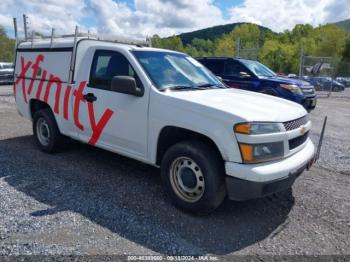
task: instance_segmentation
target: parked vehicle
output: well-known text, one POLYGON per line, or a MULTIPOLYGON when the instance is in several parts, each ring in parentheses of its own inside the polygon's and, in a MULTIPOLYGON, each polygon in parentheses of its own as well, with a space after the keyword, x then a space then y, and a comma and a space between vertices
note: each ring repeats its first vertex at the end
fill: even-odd
POLYGON ((297 78, 299 77, 295 74, 288 74, 288 78, 298 79, 297 78))
POLYGON ((337 76, 336 81, 340 83, 346 87, 350 87, 350 77, 338 77, 337 76))
POLYGON ((256 61, 251 60, 228 58, 229 57, 221 58, 212 58, 208 57, 206 58, 199 58, 198 60, 216 75, 222 78, 225 84, 230 87, 268 94, 286 99, 303 105, 307 110, 311 110, 315 108, 317 100, 314 87, 307 82, 300 80, 283 77, 276 75, 274 72, 264 65, 256 61))
POLYGON ((308 114, 302 106, 279 98, 240 90, 226 88, 209 70, 188 55, 172 51, 107 42, 83 38, 61 39, 53 44, 48 40, 20 43, 16 51, 16 55, 14 92, 19 113, 33 122, 34 137, 37 145, 44 152, 51 153, 59 150, 68 137, 159 167, 165 190, 174 204, 184 210, 196 213, 208 213, 219 207, 227 194, 230 199, 241 201, 264 196, 290 188, 298 176, 313 163, 314 146, 309 137, 311 126, 308 114))
POLYGON ((307 80, 310 84, 314 85, 316 90, 321 91, 331 91, 338 92, 343 91, 345 90, 345 86, 339 82, 335 80, 334 80, 330 77, 309 77, 309 79, 307 80))
POLYGON ((14 68, 13 63, 8 63, 0 62, 0 84, 2 83, 9 84, 13 83, 14 68))

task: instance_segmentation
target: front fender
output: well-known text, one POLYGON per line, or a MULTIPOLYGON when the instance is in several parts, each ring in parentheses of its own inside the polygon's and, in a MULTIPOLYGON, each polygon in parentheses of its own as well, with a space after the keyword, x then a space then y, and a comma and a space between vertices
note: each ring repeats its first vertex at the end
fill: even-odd
MULTIPOLYGON (((148 154, 150 162, 156 163, 157 155, 157 143, 162 129, 167 126, 172 126, 189 130, 190 131, 198 133, 211 139, 215 144, 219 150, 224 161, 241 162, 241 157, 239 148, 233 130, 235 119, 230 120, 226 117, 219 118, 212 115, 207 112, 200 112, 196 110, 195 106, 187 108, 181 101, 173 101, 168 97, 164 100, 161 95, 156 94, 157 98, 156 97, 157 102, 151 102, 149 112, 149 123, 148 142, 149 140, 148 154)), ((152 97, 151 101, 156 98, 152 97)))

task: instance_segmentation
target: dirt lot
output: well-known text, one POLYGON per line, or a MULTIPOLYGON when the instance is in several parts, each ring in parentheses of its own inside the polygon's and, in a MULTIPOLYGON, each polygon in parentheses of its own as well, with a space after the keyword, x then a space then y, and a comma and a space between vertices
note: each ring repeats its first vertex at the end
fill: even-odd
POLYGON ((174 208, 164 196, 158 170, 135 161, 75 142, 64 152, 54 155, 48 155, 39 151, 33 144, 31 124, 17 114, 10 88, 0 85, 0 255, 19 254, 172 254, 180 255, 197 254, 229 255, 234 254, 307 254, 320 255, 329 254, 350 255, 350 190, 350 89, 329 99, 320 99, 317 108, 311 115, 314 125, 311 138, 317 142, 324 116, 328 114, 329 120, 320 161, 310 172, 305 172, 295 183, 293 190, 262 199, 240 203, 226 201, 214 214, 206 217, 193 217, 174 208))

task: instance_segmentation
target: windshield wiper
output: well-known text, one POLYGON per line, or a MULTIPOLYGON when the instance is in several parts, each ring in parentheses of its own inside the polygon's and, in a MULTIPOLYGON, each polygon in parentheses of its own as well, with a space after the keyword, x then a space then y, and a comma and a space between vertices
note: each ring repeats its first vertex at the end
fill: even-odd
POLYGON ((173 86, 167 87, 160 89, 160 91, 171 90, 204 90, 204 88, 196 86, 184 85, 177 85, 173 86))
POLYGON ((210 83, 202 83, 204 84, 200 84, 195 87, 202 88, 208 89, 210 87, 225 88, 225 87, 210 83))

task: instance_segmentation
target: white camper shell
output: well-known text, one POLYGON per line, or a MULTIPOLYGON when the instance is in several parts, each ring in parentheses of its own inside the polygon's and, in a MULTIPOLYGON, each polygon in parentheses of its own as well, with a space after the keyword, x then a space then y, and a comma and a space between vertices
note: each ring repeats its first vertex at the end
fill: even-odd
POLYGON ((290 188, 295 180, 313 161, 314 147, 308 136, 311 125, 306 111, 298 104, 267 95, 226 88, 221 82, 197 61, 185 54, 167 50, 81 38, 63 39, 49 39, 19 43, 16 52, 14 92, 19 113, 32 121, 35 139, 40 149, 50 153, 59 150, 68 137, 159 167, 166 191, 175 205, 187 211, 205 213, 212 211, 219 206, 227 194, 232 200, 243 200, 264 196, 290 188))

